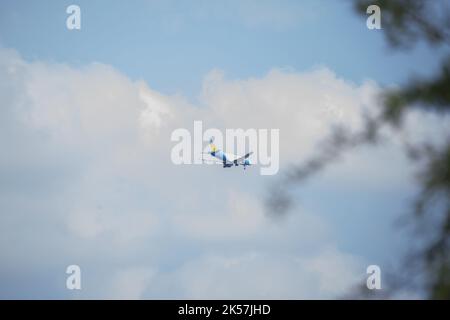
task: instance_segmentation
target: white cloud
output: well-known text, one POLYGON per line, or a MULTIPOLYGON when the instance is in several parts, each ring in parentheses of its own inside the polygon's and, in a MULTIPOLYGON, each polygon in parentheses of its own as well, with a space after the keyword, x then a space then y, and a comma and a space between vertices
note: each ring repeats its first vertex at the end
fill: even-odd
POLYGON ((140 299, 144 298, 143 294, 148 286, 150 285, 152 280, 155 275, 155 271, 151 269, 144 267, 134 267, 122 270, 113 275, 112 280, 111 287, 107 290, 106 297, 109 299, 140 299))
POLYGON ((336 77, 336 75, 326 68, 320 68, 304 73, 299 73, 274 69, 262 78, 230 81, 225 79, 222 73, 215 71, 206 76, 203 88, 202 100, 205 105, 211 108, 216 121, 222 123, 225 127, 240 128, 280 128, 280 139, 281 159, 283 163, 297 161, 299 155, 308 156, 317 147, 317 143, 329 133, 332 126, 338 124, 348 126, 351 130, 356 130, 361 127, 362 123, 360 112, 373 112, 376 107, 375 98, 380 89, 372 82, 367 82, 359 86, 354 85, 336 77))
MULTIPOLYGON (((170 163, 170 132, 177 127, 191 128, 194 120, 203 119, 205 128, 280 128, 282 165, 300 160, 312 153, 333 123, 342 122, 356 130, 361 124, 360 109, 374 110, 377 85, 371 82, 356 85, 339 78, 330 70, 322 68, 302 73, 274 69, 262 78, 227 80, 220 71, 213 71, 204 78, 201 106, 194 106, 182 98, 164 95, 151 89, 143 82, 134 82, 110 66, 95 63, 78 69, 66 65, 24 61, 15 51, 0 49, 0 140, 6 152, 0 153, 0 212, 0 258, 10 265, 27 263, 32 268, 34 263, 42 270, 69 260, 75 264, 79 259, 92 268, 106 268, 113 276, 95 286, 97 297, 117 296, 126 298, 157 297, 160 291, 171 297, 323 298, 338 296, 359 277, 363 258, 357 258, 334 245, 337 236, 344 237, 324 218, 299 205, 296 213, 279 222, 264 215, 260 196, 266 181, 251 168, 244 176, 241 171, 199 166, 175 166, 170 163), (6 239, 15 239, 15 247, 30 252, 25 258, 6 239)), ((383 187, 398 178, 390 174, 405 164, 400 157, 397 164, 391 162, 379 184, 383 187)), ((336 175, 342 183, 352 180, 352 171, 338 166, 336 175)), ((359 191, 371 183, 365 179, 358 186, 359 191)), ((367 157, 356 162, 364 167, 367 157)))
POLYGON ((222 197, 223 203, 220 207, 212 207, 208 210, 204 212, 193 212, 185 211, 174 215, 173 220, 174 225, 178 226, 179 232, 200 239, 226 239, 252 236, 261 229, 262 225, 266 223, 266 219, 263 209, 258 201, 247 194, 240 194, 233 190, 229 191, 224 190, 222 197))
POLYGON ((186 264, 177 275, 183 288, 185 297, 191 297, 195 299, 216 299, 220 298, 227 299, 282 299, 333 298, 345 293, 351 286, 359 282, 361 278, 361 264, 354 258, 336 250, 327 249, 327 251, 301 256, 290 254, 275 253, 267 254, 255 252, 229 257, 217 255, 211 255, 186 264))
POLYGON ((149 234, 154 233, 158 226, 157 217, 149 212, 137 212, 127 211, 124 213, 111 210, 104 212, 100 207, 93 210, 82 210, 75 212, 71 212, 68 216, 67 225, 69 230, 79 237, 88 239, 97 237, 101 235, 109 235, 114 245, 121 244, 126 244, 146 239, 149 234))
POLYGON ((139 93, 140 99, 146 104, 146 108, 142 112, 140 117, 142 126, 145 128, 152 127, 160 128, 162 124, 163 120, 163 116, 170 114, 170 110, 167 102, 165 97, 161 95, 154 91, 152 91, 144 84, 142 84, 139 93))

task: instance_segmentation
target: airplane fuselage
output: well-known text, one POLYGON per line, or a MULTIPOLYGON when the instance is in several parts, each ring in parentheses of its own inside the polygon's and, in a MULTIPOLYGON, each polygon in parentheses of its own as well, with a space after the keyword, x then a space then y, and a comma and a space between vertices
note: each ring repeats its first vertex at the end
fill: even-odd
POLYGON ((226 168, 234 166, 239 166, 239 164, 243 165, 245 170, 246 165, 247 166, 251 164, 250 163, 247 159, 242 163, 238 163, 237 159, 239 158, 236 155, 230 154, 225 153, 220 150, 215 151, 211 152, 211 156, 215 157, 223 163, 223 167, 226 168))

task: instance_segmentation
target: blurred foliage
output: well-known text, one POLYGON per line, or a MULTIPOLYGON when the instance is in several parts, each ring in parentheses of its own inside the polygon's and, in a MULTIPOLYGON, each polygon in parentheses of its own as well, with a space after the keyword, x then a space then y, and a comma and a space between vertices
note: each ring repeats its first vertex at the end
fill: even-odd
MULTIPOLYGON (((386 89, 382 96, 383 109, 378 117, 366 117, 366 123, 362 131, 356 133, 347 131, 344 127, 335 129, 331 136, 321 146, 320 152, 310 159, 292 168, 282 181, 270 194, 267 204, 270 212, 280 214, 287 212, 293 203, 291 194, 292 186, 299 185, 337 159, 345 152, 356 151, 355 146, 381 143, 380 128, 390 125, 397 130, 402 130, 402 120, 409 111, 414 109, 448 115, 450 108, 450 55, 448 51, 450 43, 450 1, 444 0, 429 1, 425 0, 353 0, 356 11, 364 18, 368 17, 366 11, 369 5, 378 5, 381 9, 381 31, 386 36, 389 46, 395 50, 408 50, 421 42, 447 55, 437 73, 429 78, 411 78, 409 82, 397 89, 386 89)), ((438 146, 433 145, 431 141, 424 145, 415 145, 405 142, 405 149, 411 160, 419 166, 419 176, 420 192, 415 200, 412 212, 407 218, 409 224, 413 225, 416 232, 411 237, 411 247, 414 252, 407 255, 402 271, 390 272, 389 279, 391 285, 388 292, 376 293, 372 292, 365 287, 365 282, 349 297, 366 298, 384 298, 402 296, 402 292, 421 290, 431 299, 450 299, 450 140, 447 132, 442 132, 446 144, 438 146), (419 274, 419 282, 409 276, 405 278, 405 274, 419 274)))
POLYGON ((408 48, 414 46, 417 41, 425 40, 429 45, 438 46, 445 42, 449 43, 450 35, 450 5, 447 0, 355 0, 355 7, 357 11, 365 16, 368 5, 377 5, 381 8, 382 18, 382 28, 390 44, 394 47, 404 47, 408 48))
MULTIPOLYGON (((424 146, 408 145, 408 152, 413 160, 424 160, 419 182, 422 190, 416 199, 413 222, 419 225, 427 244, 416 254, 423 268, 425 287, 428 297, 434 299, 450 299, 450 144, 449 137, 444 136, 447 143, 443 146, 433 146, 430 142, 424 146), (441 204, 437 218, 433 215, 436 203, 441 204), (432 227, 431 233, 423 227, 428 225, 432 227)), ((381 9, 383 31, 390 45, 396 49, 403 50, 411 48, 418 42, 422 41, 441 50, 447 50, 450 43, 450 1, 442 0, 433 1, 421 0, 383 0, 377 1, 355 0, 355 9, 365 16, 368 5, 377 4, 381 9)), ((413 79, 399 89, 387 91, 384 96, 384 108, 380 122, 386 122, 401 128, 401 120, 410 109, 417 108, 427 112, 436 112, 447 115, 450 110, 450 54, 442 61, 439 73, 429 79, 413 79)), ((406 263, 412 262, 410 258, 406 263)))
POLYGON ((450 101, 450 58, 442 64, 442 68, 440 74, 436 77, 430 80, 417 79, 413 80, 407 85, 400 89, 392 91, 386 94, 384 115, 385 119, 398 125, 404 110, 416 106, 423 109, 430 109, 430 111, 447 112, 449 111, 450 101))

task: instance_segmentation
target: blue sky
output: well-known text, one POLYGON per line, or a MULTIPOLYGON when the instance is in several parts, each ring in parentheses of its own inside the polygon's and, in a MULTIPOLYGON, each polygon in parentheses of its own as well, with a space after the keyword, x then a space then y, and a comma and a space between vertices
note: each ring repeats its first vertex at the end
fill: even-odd
MULTIPOLYGON (((0 261, 0 298, 336 298, 364 278, 366 265, 377 264, 389 271, 408 246, 409 238, 394 226, 416 192, 413 170, 403 153, 399 134, 385 131, 386 145, 362 149, 345 156, 294 193, 297 205, 284 219, 274 220, 264 214, 263 200, 269 186, 280 178, 259 176, 257 168, 229 171, 207 166, 176 166, 170 163, 170 132, 179 127, 191 128, 194 120, 205 120, 205 126, 224 128, 280 128, 281 176, 292 163, 306 159, 317 151, 330 126, 341 120, 353 131, 361 126, 360 111, 377 111, 376 95, 384 87, 403 83, 411 75, 429 75, 438 68, 440 53, 422 44, 408 51, 392 51, 385 42, 382 30, 367 30, 365 18, 355 14, 350 1, 149 1, 44 1, 3 1, 0 5, 0 144, 5 151, 0 157, 0 261), (74 262, 83 268, 83 291, 75 292, 66 290, 64 268, 74 262), (81 30, 70 31, 65 27, 67 6, 75 3, 81 7, 81 30), (325 112, 330 101, 343 113, 343 120, 325 112)), ((405 134, 419 140, 422 133, 436 137, 449 121, 416 113, 407 122, 405 134)))
POLYGON ((419 74, 428 74, 437 67, 435 53, 422 46, 412 51, 396 53, 386 45, 381 31, 369 31, 365 26, 365 18, 355 14, 351 1, 282 1, 277 4, 270 1, 159 1, 139 0, 128 6, 116 0, 106 2, 98 1, 77 1, 82 9, 82 27, 81 31, 69 32, 64 27, 66 18, 65 9, 72 1, 9 1, 2 4, 0 37, 4 46, 17 48, 26 59, 41 59, 78 65, 97 61, 112 65, 133 79, 143 79, 157 89, 168 94, 178 93, 196 99, 204 75, 213 68, 223 69, 229 78, 245 78, 263 75, 274 67, 289 68, 302 72, 320 64, 332 69, 341 77, 358 83, 367 78, 371 78, 382 84, 391 84, 401 82, 413 71, 419 74))

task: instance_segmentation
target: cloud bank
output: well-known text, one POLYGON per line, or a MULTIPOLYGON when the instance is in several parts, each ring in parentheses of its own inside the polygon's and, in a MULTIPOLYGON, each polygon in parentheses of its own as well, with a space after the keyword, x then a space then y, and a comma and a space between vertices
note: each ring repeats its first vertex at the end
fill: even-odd
MULTIPOLYGON (((217 69, 205 76, 198 103, 192 103, 179 96, 168 96, 151 89, 145 82, 132 80, 111 66, 95 63, 79 68, 39 61, 25 62, 15 50, 0 49, 0 232, 0 298, 336 298, 363 278, 368 257, 348 252, 338 246, 339 230, 324 217, 302 206, 281 222, 265 215, 261 200, 268 178, 258 175, 257 171, 224 170, 213 166, 175 166, 170 161, 170 132, 179 127, 191 128, 194 120, 203 120, 205 126, 220 128, 280 128, 282 169, 314 152, 333 124, 342 123, 355 130, 361 125, 360 111, 376 111, 377 84, 368 81, 358 86, 339 78, 326 67, 300 73, 287 70, 274 69, 261 78, 229 80, 217 69), (65 267, 77 263, 82 269, 82 291, 73 293, 65 288, 65 267)), ((351 185, 356 178, 346 163, 330 174, 328 181, 351 185)), ((405 183, 405 171, 394 166, 376 184, 405 183)), ((367 170, 375 162, 355 157, 349 167, 367 170)), ((404 167, 404 160, 397 153, 399 167, 404 167)))

